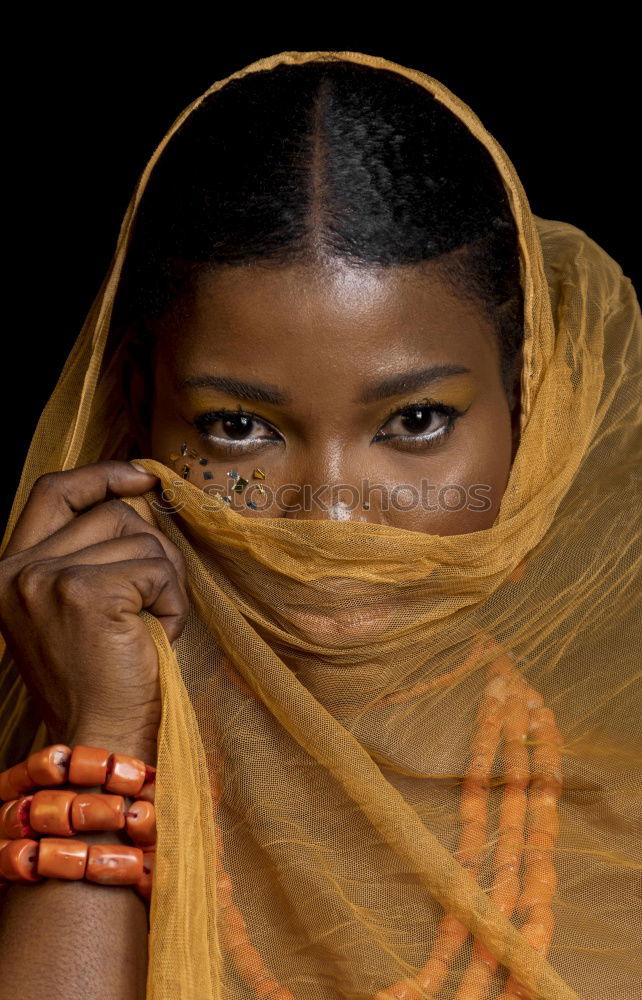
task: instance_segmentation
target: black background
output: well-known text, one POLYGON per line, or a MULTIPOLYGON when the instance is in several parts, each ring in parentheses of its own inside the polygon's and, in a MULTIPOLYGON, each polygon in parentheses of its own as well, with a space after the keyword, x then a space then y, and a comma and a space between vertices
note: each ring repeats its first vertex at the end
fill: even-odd
POLYGON ((371 14, 365 24, 348 29, 323 8, 306 7, 307 16, 319 20, 319 30, 298 30, 293 17, 261 23, 240 9, 236 24, 222 28, 223 6, 216 17, 183 6, 163 21, 154 9, 136 8, 92 8, 96 23, 45 14, 13 26, 5 36, 5 52, 14 48, 18 66, 5 86, 5 130, 10 179, 5 186, 5 238, 10 254, 5 290, 2 409, 4 472, 0 503, 0 519, 4 528, 33 431, 113 255, 120 224, 137 180, 157 144, 184 107, 217 80, 259 58, 289 50, 353 50, 384 57, 435 76, 473 109, 513 162, 536 215, 572 223, 585 231, 619 262, 640 293, 638 158, 634 155, 639 131, 639 55, 634 49, 634 32, 615 8, 599 8, 600 22, 565 26, 541 9, 524 9, 524 17, 540 17, 536 24, 471 19, 464 13, 436 23, 426 8, 420 25, 406 6, 403 19, 388 7, 380 25, 371 14))

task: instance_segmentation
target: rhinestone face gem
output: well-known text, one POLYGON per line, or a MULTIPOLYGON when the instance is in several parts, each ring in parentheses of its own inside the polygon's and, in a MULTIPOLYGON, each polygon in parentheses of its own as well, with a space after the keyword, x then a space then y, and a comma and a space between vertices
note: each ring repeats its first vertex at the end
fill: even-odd
POLYGON ((187 442, 186 444, 185 442, 181 444, 180 449, 180 454, 184 456, 187 454, 187 442))
POLYGON ((190 470, 190 466, 188 465, 184 465, 181 470, 181 474, 183 478, 187 478, 189 474, 190 470))
POLYGON ((204 465, 203 466, 208 464, 208 459, 201 457, 200 456, 199 463, 200 465, 204 465))
POLYGON ((236 469, 232 469, 227 473, 228 477, 229 477, 235 480, 239 479, 239 474, 237 470, 236 469))
POLYGON ((248 485, 248 481, 239 476, 236 481, 233 487, 232 486, 233 491, 240 493, 248 485))
POLYGON ((257 467, 256 467, 253 472, 253 478, 258 479, 265 479, 265 472, 261 469, 257 467))
POLYGON ((222 500, 229 504, 231 504, 231 497, 226 495, 224 496, 222 496, 222 500))
POLYGON ((174 462, 178 460, 180 456, 179 455, 178 453, 174 452, 170 454, 170 461, 174 462))
POLYGON ((251 508, 252 509, 258 509, 256 504, 251 500, 247 500, 247 506, 251 508))
POLYGON ((203 478, 206 480, 211 480, 213 477, 213 473, 209 470, 205 470, 203 473, 203 478))
POLYGON ((257 492, 261 493, 262 494, 266 494, 266 490, 264 486, 263 486, 259 484, 257 485, 256 486, 257 492))

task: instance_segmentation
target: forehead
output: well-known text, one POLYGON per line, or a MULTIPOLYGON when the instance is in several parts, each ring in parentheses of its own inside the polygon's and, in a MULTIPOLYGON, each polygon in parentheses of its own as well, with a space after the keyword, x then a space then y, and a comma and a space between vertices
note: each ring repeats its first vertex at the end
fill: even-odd
POLYGON ((162 323, 158 350, 179 376, 201 370, 202 366, 260 368, 263 375, 271 371, 276 378, 311 370, 321 376, 328 364, 345 378, 371 376, 374 365, 383 371, 404 361, 459 362, 473 368, 498 363, 496 333, 477 300, 457 294, 430 265, 387 268, 356 267, 334 262, 324 267, 301 266, 267 267, 257 265, 219 268, 199 275, 181 301, 179 308, 162 323))

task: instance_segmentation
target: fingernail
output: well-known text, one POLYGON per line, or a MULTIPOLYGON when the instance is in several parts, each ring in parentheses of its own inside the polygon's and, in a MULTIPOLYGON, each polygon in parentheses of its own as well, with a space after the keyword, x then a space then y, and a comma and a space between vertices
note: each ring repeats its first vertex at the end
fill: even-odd
POLYGON ((140 464, 135 462, 131 462, 132 467, 148 476, 152 476, 155 478, 159 478, 155 474, 148 471, 140 464))

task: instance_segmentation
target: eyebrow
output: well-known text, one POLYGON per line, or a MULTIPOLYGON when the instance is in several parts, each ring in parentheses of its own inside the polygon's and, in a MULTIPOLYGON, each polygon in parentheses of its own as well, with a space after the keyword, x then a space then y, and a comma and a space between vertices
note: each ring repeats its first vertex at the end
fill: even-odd
MULTIPOLYGON (((392 375, 367 387, 355 402, 366 404, 387 399, 405 392, 418 390, 449 377, 471 373, 471 369, 459 364, 437 364, 392 375)), ((275 405, 286 405, 292 402, 292 396, 271 384, 251 382, 231 376, 205 374, 188 376, 178 384, 178 388, 214 388, 236 398, 267 403, 275 405)))
POLYGON ((470 374, 471 370, 463 365, 450 363, 433 365, 390 376, 366 388, 357 402, 365 404, 387 399, 405 392, 415 391, 440 381, 445 378, 463 374, 470 374))

